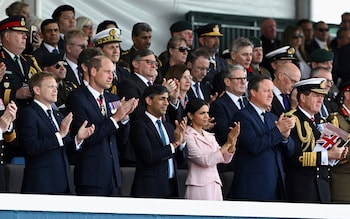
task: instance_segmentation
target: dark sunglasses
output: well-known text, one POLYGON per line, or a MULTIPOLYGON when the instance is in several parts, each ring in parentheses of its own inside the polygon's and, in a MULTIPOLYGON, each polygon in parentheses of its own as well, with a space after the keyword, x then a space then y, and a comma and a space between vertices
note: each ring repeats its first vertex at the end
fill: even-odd
POLYGON ((62 66, 66 66, 67 64, 67 63, 63 61, 60 61, 56 63, 55 68, 58 69, 62 66))
POLYGON ((178 47, 177 49, 181 52, 186 52, 184 51, 190 52, 191 50, 191 48, 187 47, 178 47))
POLYGON ((304 37, 303 34, 295 34, 294 36, 293 34, 293 39, 303 38, 304 37))
POLYGON ((321 32, 328 32, 330 30, 327 28, 318 28, 317 30, 321 32))

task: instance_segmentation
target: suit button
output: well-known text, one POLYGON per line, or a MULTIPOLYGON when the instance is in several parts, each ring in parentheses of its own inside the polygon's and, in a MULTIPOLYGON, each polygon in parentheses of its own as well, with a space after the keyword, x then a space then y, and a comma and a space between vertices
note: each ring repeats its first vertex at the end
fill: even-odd
POLYGON ((317 167, 317 171, 319 171, 319 167, 317 167))
POLYGON ((1 161, 0 163, 3 164, 4 162, 5 161, 1 161))
POLYGON ((316 177, 319 178, 319 177, 318 173, 316 177))
POLYGON ((331 178, 328 174, 328 179, 330 179, 331 178))
POLYGON ((329 168, 326 170, 330 171, 332 169, 329 168))
POLYGON ((6 146, 2 145, 1 148, 4 148, 6 146))

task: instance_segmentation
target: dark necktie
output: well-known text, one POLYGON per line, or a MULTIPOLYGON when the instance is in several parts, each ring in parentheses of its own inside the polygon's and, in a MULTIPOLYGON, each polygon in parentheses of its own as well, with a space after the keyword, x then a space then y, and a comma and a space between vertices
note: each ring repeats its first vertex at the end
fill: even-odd
POLYGON ((54 49, 53 49, 51 53, 55 54, 59 54, 59 52, 56 48, 54 49))
POLYGON ((268 120, 267 116, 268 117, 266 113, 264 112, 261 113, 261 114, 263 117, 263 121, 265 125, 268 130, 270 129, 268 120))
POLYGON ((97 97, 97 100, 99 104, 100 109, 102 116, 104 116, 105 118, 106 114, 106 113, 104 105, 104 98, 102 94, 101 93, 98 99, 97 97))
POLYGON ((238 100, 240 107, 241 110, 242 108, 243 110, 244 106, 242 98, 239 98, 238 100))
POLYGON ((160 135, 163 145, 166 145, 166 140, 164 132, 161 124, 161 120, 157 120, 156 122, 158 125, 160 135))
POLYGON ((50 122, 53 127, 56 133, 57 132, 58 132, 57 126, 55 124, 53 120, 52 114, 52 110, 50 109, 47 110, 48 117, 50 121, 50 122))
POLYGON ((284 107, 286 111, 289 111, 290 107, 289 101, 287 95, 282 93, 280 95, 282 96, 283 100, 284 107))
POLYGON ((152 86, 152 82, 151 81, 147 81, 147 85, 150 86, 152 86))
POLYGON ((15 63, 19 69, 22 75, 24 75, 23 68, 20 61, 20 57, 19 56, 15 56, 14 59, 15 63))
POLYGON ((200 84, 198 83, 196 83, 194 84, 197 97, 197 98, 201 98, 200 91, 200 84))

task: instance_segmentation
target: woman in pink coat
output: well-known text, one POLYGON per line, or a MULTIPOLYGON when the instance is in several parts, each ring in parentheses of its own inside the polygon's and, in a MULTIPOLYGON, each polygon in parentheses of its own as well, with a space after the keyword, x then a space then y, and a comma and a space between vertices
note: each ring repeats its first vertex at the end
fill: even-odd
POLYGON ((235 149, 236 141, 240 131, 240 124, 235 124, 235 127, 229 132, 227 141, 221 148, 218 144, 215 138, 214 134, 208 132, 203 129, 209 121, 209 105, 204 100, 197 98, 191 100, 187 103, 186 110, 186 114, 190 121, 190 126, 187 127, 185 134, 185 139, 187 143, 189 171, 185 184, 186 184, 185 199, 208 200, 223 200, 222 191, 221 189, 222 185, 217 169, 217 163, 229 163, 232 159, 235 149))

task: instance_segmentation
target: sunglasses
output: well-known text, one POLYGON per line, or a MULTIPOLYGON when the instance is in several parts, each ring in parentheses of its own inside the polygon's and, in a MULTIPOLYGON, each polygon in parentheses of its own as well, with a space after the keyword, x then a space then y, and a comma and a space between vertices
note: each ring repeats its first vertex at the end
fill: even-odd
POLYGON ((297 34, 293 35, 293 39, 303 38, 304 37, 303 34, 299 33, 301 34, 297 34))
POLYGON ((318 28, 317 30, 320 32, 328 32, 330 30, 327 28, 318 28))
POLYGON ((67 63, 63 61, 60 61, 56 63, 55 68, 58 69, 62 66, 66 66, 67 64, 67 63))
MULTIPOLYGON (((187 47, 178 47, 177 49, 181 52, 186 52, 184 51, 190 52, 191 50, 191 48, 187 47)), ((176 48, 175 47, 175 49, 176 49, 176 48)))

